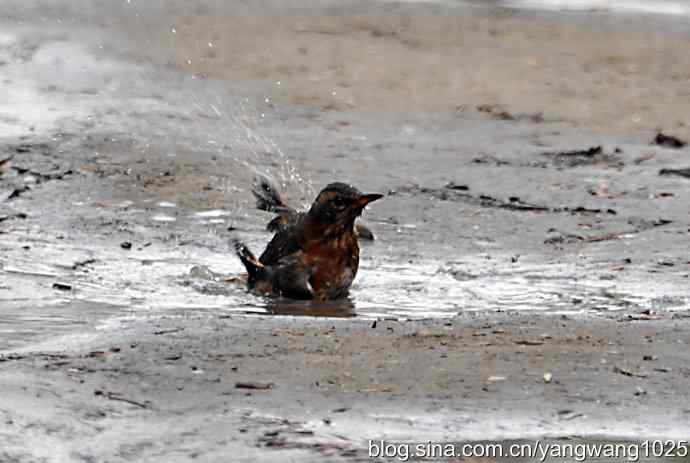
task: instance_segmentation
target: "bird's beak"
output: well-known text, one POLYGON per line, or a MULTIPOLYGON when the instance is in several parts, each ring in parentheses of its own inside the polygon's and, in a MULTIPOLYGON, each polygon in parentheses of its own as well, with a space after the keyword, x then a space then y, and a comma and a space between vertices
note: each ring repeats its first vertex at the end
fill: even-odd
POLYGON ((363 208, 368 204, 379 199, 383 198, 383 194, 366 194, 361 196, 357 199, 356 203, 359 208, 363 208))

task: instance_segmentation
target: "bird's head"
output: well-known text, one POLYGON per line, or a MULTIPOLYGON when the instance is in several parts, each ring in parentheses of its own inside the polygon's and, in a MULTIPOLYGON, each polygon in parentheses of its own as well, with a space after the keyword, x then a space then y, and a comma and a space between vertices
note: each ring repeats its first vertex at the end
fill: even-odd
POLYGON ((365 207, 370 203, 383 197, 381 194, 364 194, 355 188, 345 183, 337 182, 328 185, 320 192, 309 211, 310 218, 322 224, 332 224, 346 229, 353 226, 355 219, 362 214, 365 207))

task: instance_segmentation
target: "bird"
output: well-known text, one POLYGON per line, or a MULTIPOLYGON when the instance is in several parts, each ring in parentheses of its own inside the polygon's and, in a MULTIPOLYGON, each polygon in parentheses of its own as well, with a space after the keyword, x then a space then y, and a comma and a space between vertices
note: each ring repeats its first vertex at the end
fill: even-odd
MULTIPOLYGON (((294 226, 307 211, 299 211, 293 207, 289 206, 283 197, 277 184, 270 176, 259 173, 256 173, 252 188, 252 192, 255 198, 257 209, 277 214, 267 225, 267 231, 276 232, 287 227, 294 226)), ((372 241, 375 239, 373 232, 366 226, 360 223, 355 223, 355 230, 359 238, 363 240, 372 241)))
POLYGON ((383 197, 379 193, 365 194, 350 185, 340 182, 328 184, 319 194, 308 211, 292 216, 290 221, 280 226, 258 260, 243 242, 233 239, 236 254, 247 269, 247 289, 262 294, 296 299, 324 301, 345 298, 358 270, 360 249, 354 221, 360 216, 367 205, 383 197))

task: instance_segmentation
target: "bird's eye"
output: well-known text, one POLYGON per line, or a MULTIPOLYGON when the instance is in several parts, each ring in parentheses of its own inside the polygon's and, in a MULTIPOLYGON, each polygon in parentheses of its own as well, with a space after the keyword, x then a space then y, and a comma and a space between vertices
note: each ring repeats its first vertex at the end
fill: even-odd
POLYGON ((346 203, 343 198, 334 198, 333 200, 333 204, 338 208, 342 208, 346 206, 346 203))

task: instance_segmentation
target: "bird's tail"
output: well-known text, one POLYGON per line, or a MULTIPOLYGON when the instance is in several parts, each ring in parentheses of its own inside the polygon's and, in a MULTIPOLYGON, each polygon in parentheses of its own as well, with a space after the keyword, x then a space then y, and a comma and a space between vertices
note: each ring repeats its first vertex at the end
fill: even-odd
POLYGON ((260 173, 256 173, 253 182, 252 192, 256 200, 256 207, 260 210, 271 212, 281 213, 288 212, 292 210, 283 199, 278 186, 274 179, 265 174, 260 173))
POLYGON ((248 278, 248 284, 250 288, 254 286, 255 282, 263 276, 266 270, 266 268, 253 254, 246 246, 244 243, 234 238, 232 242, 237 255, 247 270, 248 278))

